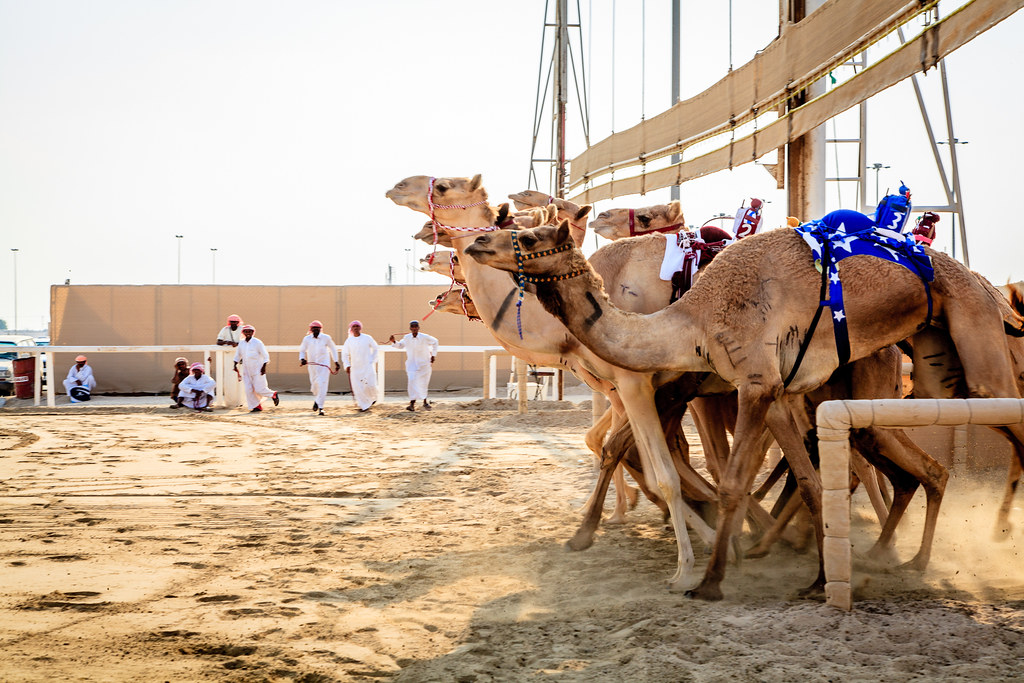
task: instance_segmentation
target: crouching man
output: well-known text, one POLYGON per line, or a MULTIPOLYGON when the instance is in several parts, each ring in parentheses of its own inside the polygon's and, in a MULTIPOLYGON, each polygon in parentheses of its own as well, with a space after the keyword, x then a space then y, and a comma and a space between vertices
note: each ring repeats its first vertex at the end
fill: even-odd
POLYGON ((180 383, 178 387, 179 391, 176 404, 202 412, 212 412, 211 404, 214 399, 216 383, 209 375, 205 374, 205 367, 199 362, 191 364, 191 374, 180 383))

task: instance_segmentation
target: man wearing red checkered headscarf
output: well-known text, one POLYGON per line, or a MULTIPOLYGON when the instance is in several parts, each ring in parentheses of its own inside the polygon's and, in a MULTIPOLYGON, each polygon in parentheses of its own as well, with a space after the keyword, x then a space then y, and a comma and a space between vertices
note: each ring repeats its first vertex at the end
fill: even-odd
POLYGON ((338 351, 335 344, 330 336, 322 332, 323 324, 318 320, 313 320, 309 326, 309 332, 301 342, 299 352, 300 366, 307 366, 311 387, 314 398, 313 410, 323 415, 330 377, 332 363, 335 373, 341 368, 338 362, 338 351))

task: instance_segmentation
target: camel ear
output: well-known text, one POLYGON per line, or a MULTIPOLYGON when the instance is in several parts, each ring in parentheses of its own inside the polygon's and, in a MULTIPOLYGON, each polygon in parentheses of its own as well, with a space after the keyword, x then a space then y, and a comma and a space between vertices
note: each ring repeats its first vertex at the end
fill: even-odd
POLYGON ((668 205, 668 220, 673 221, 677 218, 681 216, 682 212, 680 202, 679 200, 672 200, 668 205))
POLYGON ((557 247, 567 242, 570 238, 569 222, 567 220, 563 220, 559 225, 556 234, 555 241, 557 247))
POLYGON ((482 174, 477 174, 470 180, 468 188, 469 192, 475 191, 482 186, 482 174))
POLYGON ((554 204, 551 204, 546 207, 545 216, 545 224, 551 224, 557 219, 558 209, 554 204))
POLYGON ((503 203, 498 206, 498 214, 494 224, 498 225, 503 223, 507 220, 509 213, 509 203, 503 203))
POLYGON ((575 217, 576 220, 582 219, 589 214, 592 210, 592 205, 586 205, 581 207, 577 213, 575 217))

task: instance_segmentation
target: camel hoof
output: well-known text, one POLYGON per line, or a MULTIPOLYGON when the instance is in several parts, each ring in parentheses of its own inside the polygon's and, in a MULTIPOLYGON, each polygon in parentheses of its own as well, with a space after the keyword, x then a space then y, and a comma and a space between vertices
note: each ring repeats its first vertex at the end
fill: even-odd
POLYGON ((866 552, 865 559, 869 562, 884 567, 894 567, 899 565, 899 556, 893 544, 881 545, 877 543, 866 552))
POLYGON ((685 596, 689 598, 707 601, 719 601, 724 598, 719 586, 702 583, 695 588, 685 592, 685 596))
POLYGON ((745 552, 745 558, 758 559, 765 557, 769 552, 769 546, 762 546, 759 544, 754 546, 745 552))
POLYGON ((627 486, 625 488, 625 492, 628 502, 628 506, 630 510, 635 509, 638 504, 639 500, 639 496, 638 491, 635 487, 627 486))
POLYGON ((929 562, 929 557, 924 557, 916 556, 911 560, 901 565, 900 564, 900 569, 922 572, 926 569, 929 562))
POLYGON ((593 545, 594 536, 593 532, 579 531, 565 544, 568 550, 577 551, 585 550, 593 545))
POLYGON ((824 579, 816 580, 810 585, 798 592, 798 596, 803 598, 808 597, 820 597, 824 595, 824 579))
POLYGON ((622 525, 627 523, 627 521, 624 514, 614 514, 603 522, 604 525, 622 525))

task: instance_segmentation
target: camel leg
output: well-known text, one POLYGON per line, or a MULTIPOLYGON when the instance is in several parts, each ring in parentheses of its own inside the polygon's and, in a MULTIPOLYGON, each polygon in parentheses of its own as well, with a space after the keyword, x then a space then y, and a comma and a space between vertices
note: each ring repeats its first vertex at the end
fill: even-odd
POLYGON ((854 430, 853 437, 865 454, 877 455, 876 466, 887 475, 893 486, 894 493, 893 504, 881 534, 875 545, 869 552, 869 556, 885 556, 890 550, 895 530, 919 484, 924 488, 926 496, 926 519, 920 548, 914 558, 904 566, 923 571, 928 563, 940 506, 948 478, 947 469, 921 449, 901 430, 871 429, 854 430))
MULTIPOLYGON (((602 460, 602 448, 613 422, 615 413, 610 406, 587 432, 585 436, 585 443, 592 453, 600 472, 602 460)), ((596 484, 588 499, 581 508, 585 514, 594 506, 598 495, 598 484, 596 484)), ((600 500, 603 506, 603 495, 600 500)))
MULTIPOLYGON (((713 543, 714 533, 697 513, 684 502, 680 487, 680 477, 672 463, 654 401, 654 392, 650 377, 644 376, 634 381, 627 380, 618 383, 619 395, 626 409, 641 458, 645 477, 649 486, 656 487, 660 497, 668 504, 671 514, 671 520, 677 543, 677 569, 669 582, 670 588, 680 588, 690 577, 695 561, 685 523, 690 523, 705 542, 713 543)), ((706 491, 707 499, 713 499, 715 493, 702 478, 698 477, 706 491)))
POLYGON ((1019 485, 1022 473, 1022 463, 1024 459, 1016 434, 1008 428, 992 428, 1002 433, 1012 444, 1015 452, 1010 462, 1005 485, 1003 499, 997 514, 997 522, 994 534, 994 540, 1001 541, 1007 539, 1012 531, 1012 524, 1010 520, 1010 516, 1016 491, 1019 485))
POLYGON ((732 449, 719 488, 719 511, 714 548, 703 578, 699 585, 686 593, 689 597, 706 600, 722 600, 721 583, 724 578, 732 532, 737 514, 742 506, 763 459, 762 434, 766 416, 769 412, 776 397, 775 388, 760 384, 743 384, 739 389, 738 404, 739 408, 732 449))
POLYGON ((803 396, 797 395, 787 395, 768 412, 767 420, 772 432, 783 451, 797 482, 799 492, 811 516, 818 552, 818 574, 814 581, 799 593, 806 594, 824 591, 824 575, 823 552, 824 532, 821 513, 822 488, 820 479, 806 447, 807 443, 817 443, 814 439, 805 440, 806 435, 813 433, 813 426, 810 421, 807 405, 803 396))
POLYGON ((751 494, 756 500, 763 500, 767 494, 777 483, 781 477, 789 472, 788 464, 784 458, 780 459, 762 485, 751 494))
POLYGON ((881 526, 884 527, 888 516, 888 509, 881 495, 878 484, 878 480, 872 467, 858 450, 851 449, 851 466, 863 486, 881 526))
POLYGON ((774 522, 768 527, 763 535, 753 547, 746 551, 745 556, 753 559, 764 557, 769 551, 771 546, 781 537, 785 537, 788 530, 787 542, 793 545, 800 543, 796 533, 786 528, 803 504, 802 500, 796 496, 791 496, 777 518, 773 518, 774 522))

